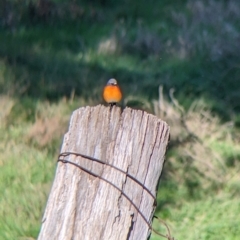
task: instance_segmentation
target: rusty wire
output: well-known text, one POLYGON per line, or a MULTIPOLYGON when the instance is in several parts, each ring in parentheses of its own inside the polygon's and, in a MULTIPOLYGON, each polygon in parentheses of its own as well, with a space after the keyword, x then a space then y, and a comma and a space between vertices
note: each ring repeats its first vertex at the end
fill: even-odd
POLYGON ((154 195, 146 188, 144 184, 143 184, 138 180, 137 179, 121 169, 113 165, 98 159, 88 156, 87 155, 75 152, 64 152, 60 154, 59 154, 57 162, 67 163, 71 164, 92 176, 96 177, 109 184, 112 186, 122 194, 131 204, 137 211, 140 215, 149 228, 150 229, 156 234, 169 240, 174 240, 174 239, 171 235, 170 229, 166 223, 158 217, 154 216, 158 221, 164 225, 167 230, 168 234, 166 235, 160 233, 154 229, 152 227, 148 220, 146 218, 140 210, 132 200, 118 187, 114 184, 110 182, 110 181, 95 173, 94 173, 87 169, 74 162, 64 159, 66 157, 70 155, 72 155, 79 156, 84 158, 110 167, 124 174, 135 182, 139 185, 152 197, 154 201, 154 205, 156 206, 156 199, 154 195))

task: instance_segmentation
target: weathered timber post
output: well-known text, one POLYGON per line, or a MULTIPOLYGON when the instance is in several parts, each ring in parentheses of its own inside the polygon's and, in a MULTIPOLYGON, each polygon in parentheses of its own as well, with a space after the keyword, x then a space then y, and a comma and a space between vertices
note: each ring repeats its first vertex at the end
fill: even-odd
POLYGON ((57 168, 54 181, 42 221, 42 225, 38 240, 120 240, 131 239, 138 240, 147 239, 150 233, 149 227, 134 206, 125 196, 129 197, 150 224, 155 210, 154 200, 144 188, 128 177, 131 175, 139 181, 155 196, 157 184, 161 173, 166 149, 169 137, 169 128, 167 124, 156 117, 143 111, 126 108, 122 113, 119 107, 113 106, 112 108, 99 105, 95 107, 84 107, 73 112, 70 123, 69 130, 65 135, 61 152, 75 152, 99 159, 124 171, 126 174, 116 170, 108 165, 99 163, 82 157, 70 154, 66 159, 76 163, 101 177, 94 176, 69 163, 59 162, 57 168), (119 191, 101 178, 106 179, 122 190, 119 191))

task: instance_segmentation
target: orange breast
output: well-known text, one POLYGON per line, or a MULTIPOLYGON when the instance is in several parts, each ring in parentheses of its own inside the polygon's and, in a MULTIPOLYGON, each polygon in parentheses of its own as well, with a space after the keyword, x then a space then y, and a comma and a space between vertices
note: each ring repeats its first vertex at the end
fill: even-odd
POLYGON ((122 94, 120 88, 117 86, 106 86, 104 89, 103 93, 103 97, 106 102, 109 103, 115 103, 120 101, 122 97, 122 94))

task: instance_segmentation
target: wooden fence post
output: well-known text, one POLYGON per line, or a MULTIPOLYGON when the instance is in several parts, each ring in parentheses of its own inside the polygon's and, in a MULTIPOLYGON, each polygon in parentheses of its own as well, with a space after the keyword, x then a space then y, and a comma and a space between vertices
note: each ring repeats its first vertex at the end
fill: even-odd
POLYGON ((113 106, 112 108, 99 105, 95 107, 84 107, 73 112, 70 123, 69 131, 65 134, 61 152, 74 152, 90 156, 108 163, 104 164, 71 154, 65 157, 66 160, 73 162, 99 176, 92 175, 67 162, 59 162, 57 168, 55 177, 43 218, 38 240, 120 240, 131 239, 138 240, 147 239, 151 231, 142 216, 151 224, 153 213, 155 209, 154 200, 146 190, 129 176, 130 175, 139 180, 155 197, 157 185, 161 172, 169 136, 169 128, 166 123, 154 116, 143 111, 126 108, 122 113, 119 107, 113 106), (107 164, 111 164, 125 172, 118 171, 107 164), (140 214, 136 209, 133 204, 139 208, 140 214), (114 184, 117 188, 108 183, 114 184), (108 181, 103 181, 102 178, 108 181))

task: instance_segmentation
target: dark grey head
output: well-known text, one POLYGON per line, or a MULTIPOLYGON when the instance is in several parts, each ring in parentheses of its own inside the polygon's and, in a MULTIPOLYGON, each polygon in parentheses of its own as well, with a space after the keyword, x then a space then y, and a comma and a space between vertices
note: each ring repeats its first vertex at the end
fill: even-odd
POLYGON ((117 80, 113 78, 111 78, 107 83, 107 85, 117 85, 117 80))

